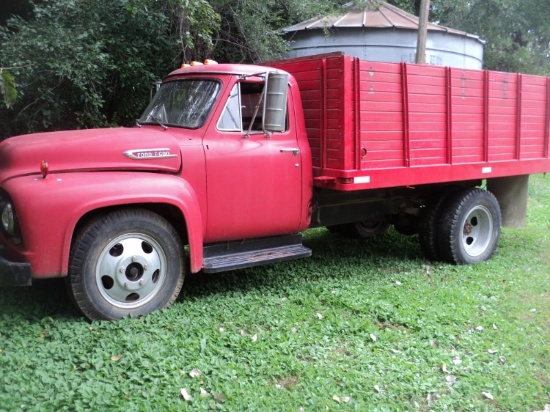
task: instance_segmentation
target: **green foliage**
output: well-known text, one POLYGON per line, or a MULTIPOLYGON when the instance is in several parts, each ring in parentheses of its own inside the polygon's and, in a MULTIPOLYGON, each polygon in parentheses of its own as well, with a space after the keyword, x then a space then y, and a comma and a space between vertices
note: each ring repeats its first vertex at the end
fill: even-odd
POLYGON ((550 181, 542 176, 531 177, 529 212, 526 230, 504 230, 498 251, 492 260, 475 266, 455 266, 424 261, 416 237, 404 237, 393 231, 382 237, 363 241, 344 239, 321 228, 307 232, 305 242, 314 250, 313 258, 215 275, 188 276, 181 298, 169 309, 141 318, 88 324, 74 310, 60 281, 37 282, 32 288, 0 288, 0 410, 77 410, 145 411, 150 410, 197 410, 310 411, 333 410, 381 411, 542 411, 550 401, 550 286, 548 249, 550 245, 550 181), (184 387, 193 398, 187 402, 179 395, 184 387))
POLYGON ((487 41, 485 52, 485 61, 487 67, 505 71, 541 74, 550 74, 550 21, 544 16, 548 16, 550 12, 550 3, 546 1, 534 0, 515 1, 509 0, 486 0, 475 2, 469 9, 468 19, 462 23, 463 27, 477 33, 487 41))
MULTIPOLYGON (((29 14, 26 6, 33 0, 27 0, 22 10, 25 18, 15 17, 0 27, 0 67, 10 67, 9 73, 3 70, 0 85, 4 104, 0 106, 0 139, 11 135, 38 131, 116 125, 130 125, 147 103, 151 84, 185 61, 213 58, 221 62, 259 62, 277 58, 289 47, 280 29, 311 17, 333 13, 348 0, 238 0, 35 0, 33 12, 29 14), (13 94, 16 83, 18 94, 13 94)), ((490 69, 550 75, 550 3, 546 0, 431 0, 431 21, 457 28, 479 36, 488 42, 485 49, 485 66, 490 69)), ((388 0, 392 3, 414 14, 420 0, 388 0)), ((356 6, 376 5, 378 0, 356 0, 356 6)))
MULTIPOLYGON (((170 31, 178 40, 180 44, 184 62, 195 60, 201 61, 209 57, 213 48, 213 35, 218 32, 220 24, 220 15, 214 10, 209 2, 205 0, 161 0, 156 2, 156 6, 170 20, 170 31)), ((148 12, 151 5, 151 0, 129 0, 126 6, 129 11, 135 15, 140 11, 148 12)))
POLYGON ((49 0, 35 4, 33 18, 28 21, 18 18, 10 19, 7 27, 0 28, 0 66, 8 66, 18 84, 19 96, 11 110, 0 109, 0 121, 5 124, 0 133, 7 135, 45 130, 103 126, 114 124, 129 124, 147 103, 150 87, 153 82, 180 64, 179 52, 176 40, 169 36, 169 19, 157 9, 136 10, 133 14, 126 9, 126 0, 49 0))
POLYGON ((280 57, 281 53, 288 48, 288 44, 283 38, 281 29, 311 17, 319 15, 325 15, 333 12, 339 4, 345 3, 345 0, 283 0, 266 0, 260 2, 256 0, 242 0, 235 2, 229 2, 222 0, 210 0, 213 9, 221 16, 221 27, 215 42, 215 58, 221 61, 240 62, 258 62, 265 61, 280 57))
POLYGON ((5 106, 9 108, 13 105, 17 97, 17 93, 16 89, 15 80, 8 70, 4 69, 5 68, 0 68, 0 93, 3 97, 5 106))
MULTIPOLYGON (((550 13, 550 2, 542 0, 459 0, 451 2, 444 0, 431 0, 430 21, 476 34, 486 41, 485 54, 485 67, 494 70, 550 75, 550 21, 547 17, 550 13)), ((410 12, 415 13, 416 0, 389 0, 389 2, 410 12)))
POLYGON ((146 104, 151 84, 185 61, 200 60, 212 57, 221 61, 242 62, 255 62, 279 56, 288 45, 281 38, 280 28, 319 13, 329 12, 335 3, 330 0, 309 0, 305 2, 297 0, 259 2, 248 0, 236 2, 196 0, 45 0, 35 2, 33 14, 26 19, 12 17, 5 27, 0 27, 0 66, 13 67, 11 71, 18 85, 19 95, 11 109, 0 108, 0 139, 16 134, 49 130, 95 127, 113 125, 130 125, 146 104))

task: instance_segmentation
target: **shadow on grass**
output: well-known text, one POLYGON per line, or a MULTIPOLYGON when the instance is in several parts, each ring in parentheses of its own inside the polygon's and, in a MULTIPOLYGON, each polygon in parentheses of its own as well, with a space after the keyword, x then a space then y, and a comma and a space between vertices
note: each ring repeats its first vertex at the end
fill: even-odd
MULTIPOLYGON (((386 235, 363 240, 351 240, 323 229, 308 231, 304 237, 304 244, 314 251, 311 258, 239 270, 218 274, 191 274, 187 275, 182 293, 177 301, 192 300, 219 294, 260 292, 274 289, 303 287, 305 281, 313 282, 318 278, 329 276, 343 276, 344 268, 365 266, 365 270, 395 266, 395 262, 402 259, 404 265, 421 258, 417 239, 400 235, 393 231, 386 235)), ((0 288, 0 312, 6 317, 35 321, 50 317, 54 319, 71 321, 84 320, 68 296, 64 279, 51 279, 49 280, 35 281, 31 287, 10 287, 0 288)))
POLYGON ((325 229, 317 229, 306 233, 304 237, 304 245, 312 249, 313 253, 311 258, 214 274, 201 273, 187 275, 183 292, 178 300, 196 299, 216 294, 260 292, 277 288, 303 287, 304 282, 314 282, 319 279, 328 277, 363 276, 367 273, 376 272, 377 276, 394 273, 400 270, 397 266, 416 266, 425 262, 416 237, 403 236, 392 230, 386 235, 361 240, 349 239, 337 234, 331 233, 325 229))
POLYGON ((49 317, 61 320, 76 320, 82 317, 72 303, 66 291, 64 279, 49 279, 47 280, 34 281, 32 286, 28 287, 10 287, 0 288, 0 310, 3 315, 12 318, 18 318, 30 321, 37 321, 44 318, 49 317))

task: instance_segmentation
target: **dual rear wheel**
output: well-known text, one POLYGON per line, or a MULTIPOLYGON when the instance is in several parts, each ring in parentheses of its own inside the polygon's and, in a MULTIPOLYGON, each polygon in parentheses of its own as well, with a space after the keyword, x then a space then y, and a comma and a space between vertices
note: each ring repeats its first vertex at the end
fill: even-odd
POLYGON ((429 260, 441 260, 456 264, 472 264, 482 262, 489 259, 494 253, 497 247, 500 235, 502 220, 500 208, 497 200, 493 194, 488 191, 476 188, 471 188, 441 196, 426 207, 421 217, 419 234, 420 244, 424 254, 429 260))

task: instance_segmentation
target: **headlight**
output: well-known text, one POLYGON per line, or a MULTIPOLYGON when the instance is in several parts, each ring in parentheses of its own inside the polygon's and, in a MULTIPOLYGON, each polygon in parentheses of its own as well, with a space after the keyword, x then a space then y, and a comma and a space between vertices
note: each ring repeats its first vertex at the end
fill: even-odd
POLYGON ((15 236, 16 234, 15 227, 16 229, 15 219, 15 215, 12 203, 7 202, 2 205, 1 211, 1 219, 2 227, 7 234, 11 236, 15 236))

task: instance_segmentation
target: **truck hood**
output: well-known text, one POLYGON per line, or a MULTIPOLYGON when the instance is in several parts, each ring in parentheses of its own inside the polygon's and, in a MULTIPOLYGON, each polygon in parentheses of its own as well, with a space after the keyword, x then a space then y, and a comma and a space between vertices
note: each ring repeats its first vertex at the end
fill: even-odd
POLYGON ((42 161, 47 162, 49 173, 64 172, 79 170, 83 171, 104 170, 136 170, 175 173, 181 169, 181 155, 176 139, 168 132, 146 127, 141 129, 135 128, 113 128, 66 131, 32 134, 13 137, 0 142, 0 182, 10 177, 40 173, 40 165, 42 161))

